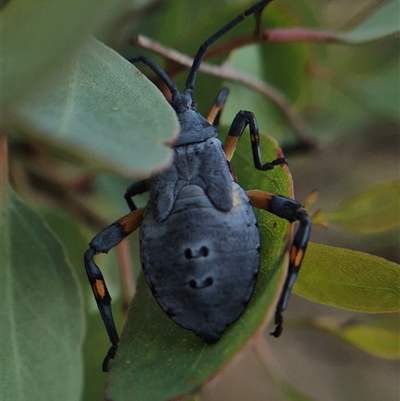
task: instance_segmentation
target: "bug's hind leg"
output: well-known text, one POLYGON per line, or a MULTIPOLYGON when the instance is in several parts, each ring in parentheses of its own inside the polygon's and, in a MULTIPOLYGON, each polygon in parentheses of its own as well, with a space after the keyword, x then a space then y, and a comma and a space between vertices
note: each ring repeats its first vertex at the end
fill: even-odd
POLYGON ((303 206, 297 201, 281 196, 258 190, 252 190, 246 192, 253 206, 271 212, 277 216, 285 219, 292 223, 298 220, 299 226, 295 234, 293 242, 290 249, 288 270, 284 285, 276 308, 275 317, 276 329, 270 334, 278 338, 282 332, 283 326, 283 318, 282 313, 287 307, 292 288, 295 282, 302 263, 309 239, 312 222, 310 217, 303 206))
POLYGON ((219 125, 220 117, 226 102, 227 98, 229 94, 229 89, 224 87, 219 92, 208 114, 207 119, 208 123, 217 126, 219 125))
POLYGON ((103 362, 103 371, 108 371, 108 367, 110 360, 114 358, 116 353, 119 339, 112 313, 111 302, 111 297, 109 293, 103 276, 99 268, 93 260, 94 256, 99 253, 106 253, 111 249, 117 245, 127 236, 133 231, 139 227, 143 217, 144 209, 137 209, 112 224, 93 238, 89 245, 89 249, 85 253, 84 258, 85 268, 91 287, 112 346, 110 348, 103 362))

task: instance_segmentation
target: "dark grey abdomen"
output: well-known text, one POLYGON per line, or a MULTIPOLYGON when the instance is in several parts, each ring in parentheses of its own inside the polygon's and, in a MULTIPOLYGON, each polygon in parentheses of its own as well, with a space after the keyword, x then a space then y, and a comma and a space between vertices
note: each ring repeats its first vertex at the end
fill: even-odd
POLYGON ((228 213, 216 209, 200 187, 196 185, 189 185, 182 188, 177 197, 172 211, 164 221, 158 223, 153 217, 150 205, 146 210, 140 232, 142 265, 148 283, 159 304, 169 316, 184 328, 191 330, 206 342, 211 343, 217 341, 225 329, 241 315, 252 294, 259 267, 260 250, 260 239, 255 215, 246 195, 242 188, 234 183, 233 207, 228 213))

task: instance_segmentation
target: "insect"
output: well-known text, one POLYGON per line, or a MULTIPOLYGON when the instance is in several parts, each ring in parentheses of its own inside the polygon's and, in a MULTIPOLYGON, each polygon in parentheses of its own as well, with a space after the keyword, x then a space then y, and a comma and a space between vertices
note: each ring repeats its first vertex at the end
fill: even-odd
POLYGON ((228 95, 227 89, 222 89, 216 99, 207 119, 197 112, 193 96, 193 90, 197 73, 209 46, 249 15, 255 14, 258 22, 262 11, 272 0, 259 1, 207 39, 198 50, 188 75, 184 91, 180 92, 170 77, 151 59, 141 56, 129 61, 145 63, 165 83, 172 95, 172 106, 176 113, 180 124, 180 134, 171 146, 174 153, 173 162, 168 168, 130 186, 125 193, 125 199, 131 212, 112 224, 93 238, 84 257, 86 271, 112 346, 104 359, 103 370, 107 372, 111 360, 115 357, 119 339, 112 315, 111 299, 101 272, 93 260, 97 253, 106 253, 140 226, 140 251, 142 265, 146 280, 161 308, 179 325, 192 331, 208 344, 217 342, 227 327, 240 317, 252 295, 260 265, 260 236, 253 207, 263 209, 291 222, 298 221, 299 225, 290 252, 288 272, 276 310, 275 319, 276 328, 272 334, 277 337, 281 334, 283 321, 282 312, 286 309, 291 289, 296 279, 308 242, 311 226, 311 220, 306 211, 297 201, 278 195, 259 190, 244 191, 236 181, 230 162, 238 142, 247 126, 250 131, 252 154, 255 168, 264 171, 286 164, 286 159, 280 158, 266 163, 262 162, 257 122, 252 112, 240 111, 234 118, 224 145, 217 138, 218 132, 213 124, 218 118, 228 95), (137 209, 131 197, 150 190, 150 200, 145 209, 137 209))

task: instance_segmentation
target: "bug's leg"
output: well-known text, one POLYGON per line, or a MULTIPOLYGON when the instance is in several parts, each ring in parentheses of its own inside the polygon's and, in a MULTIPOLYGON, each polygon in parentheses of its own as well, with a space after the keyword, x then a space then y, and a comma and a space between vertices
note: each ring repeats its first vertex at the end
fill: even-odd
POLYGON ((254 13, 255 21, 255 25, 254 36, 256 37, 260 36, 261 30, 261 24, 262 14, 266 6, 265 4, 263 7, 259 9, 254 13))
POLYGON ((259 133, 257 121, 253 113, 248 111, 239 111, 235 117, 232 123, 227 137, 224 144, 224 150, 228 161, 230 161, 234 153, 236 146, 242 135, 247 125, 249 125, 252 151, 254 164, 255 168, 264 171, 272 169, 278 165, 287 164, 287 160, 284 158, 279 158, 270 162, 263 163, 261 155, 259 133))
POLYGON ((112 313, 111 304, 111 297, 108 291, 102 274, 100 270, 93 260, 94 256, 99 253, 106 253, 112 248, 119 244, 123 239, 140 226, 143 217, 144 209, 137 209, 118 220, 109 226, 93 238, 89 245, 89 247, 84 256, 85 269, 96 301, 102 318, 110 340, 112 344, 103 362, 103 371, 108 371, 109 361, 114 358, 119 340, 112 313))
POLYGON ((257 37, 260 35, 261 29, 261 23, 262 11, 265 9, 262 9, 254 13, 255 19, 255 27, 253 35, 256 37, 257 37))
POLYGON ((225 105, 227 98, 229 94, 229 89, 227 88, 222 88, 219 92, 213 104, 207 117, 207 119, 208 123, 218 127, 219 124, 220 116, 225 105))
POLYGON ((141 194, 150 190, 150 179, 146 179, 134 183, 130 186, 127 189, 125 193, 124 198, 127 203, 127 204, 131 211, 133 211, 137 209, 137 208, 132 199, 133 196, 141 194))
POLYGON ((278 338, 282 332, 283 318, 282 313, 287 307, 291 291, 296 279, 303 260, 309 239, 312 222, 310 217, 303 206, 297 201, 281 196, 258 190, 251 190, 246 192, 253 206, 271 212, 277 216, 285 219, 292 223, 298 221, 299 225, 290 249, 288 271, 276 309, 275 316, 276 329, 270 334, 278 338))

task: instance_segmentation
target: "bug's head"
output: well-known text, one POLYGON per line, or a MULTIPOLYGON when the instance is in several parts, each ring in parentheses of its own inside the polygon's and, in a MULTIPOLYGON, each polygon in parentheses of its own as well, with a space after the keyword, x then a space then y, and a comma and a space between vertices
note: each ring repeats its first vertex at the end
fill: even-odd
POLYGON ((192 91, 187 89, 181 93, 178 91, 172 94, 172 105, 177 115, 180 125, 180 133, 179 135, 173 144, 173 146, 178 146, 191 143, 200 142, 212 137, 216 137, 218 135, 218 131, 211 125, 207 121, 196 109, 196 104, 193 99, 192 91))
POLYGON ((195 111, 196 109, 196 103, 193 98, 193 93, 192 91, 188 91, 186 90, 182 93, 177 90, 176 92, 172 92, 172 106, 178 115, 189 111, 195 111))

